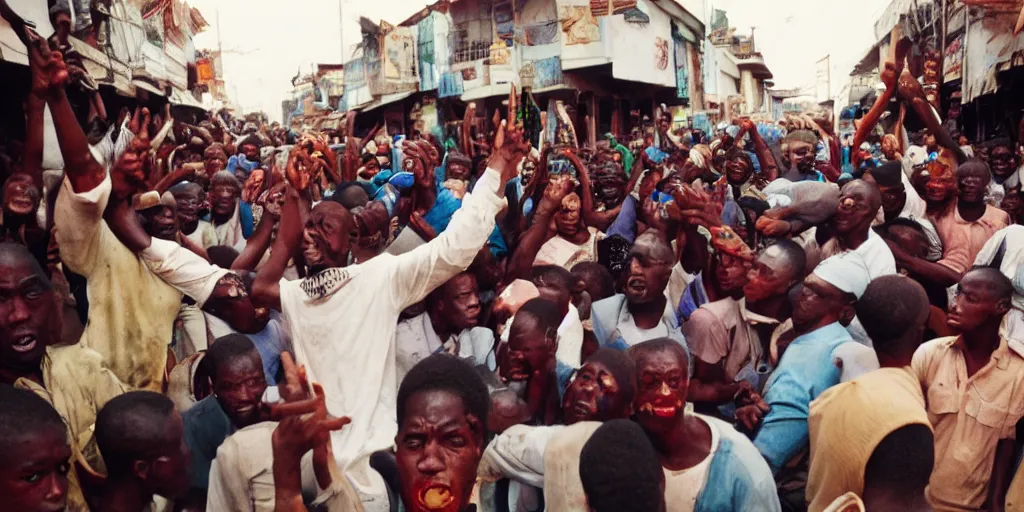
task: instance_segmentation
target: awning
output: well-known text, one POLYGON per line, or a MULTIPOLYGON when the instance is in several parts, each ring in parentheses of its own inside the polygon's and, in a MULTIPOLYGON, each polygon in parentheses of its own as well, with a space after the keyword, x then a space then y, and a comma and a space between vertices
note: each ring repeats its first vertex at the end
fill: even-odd
MULTIPOLYGON (((10 2, 14 11, 23 18, 36 24, 35 31, 45 37, 49 37, 54 31, 49 20, 48 2, 41 0, 10 2)), ((6 20, 0 18, 0 60, 28 66, 27 50, 24 45, 6 20)))
POLYGON ((112 83, 113 73, 109 57, 104 53, 85 42, 73 37, 69 37, 68 39, 73 49, 80 54, 86 70, 93 79, 101 83, 112 83))
POLYGON ((499 96, 508 96, 510 89, 509 84, 501 84, 497 85, 488 85, 475 88, 465 92, 460 97, 461 101, 468 102, 499 96))
POLYGON ((201 110, 206 110, 203 106, 193 95, 179 89, 172 87, 169 101, 172 105, 195 108, 201 110))
POLYGON ((881 41, 877 42, 869 48, 864 56, 851 72, 850 76, 862 75, 871 73, 880 68, 880 48, 883 43, 881 41))
POLYGON ((141 89, 157 95, 164 96, 165 92, 153 85, 143 80, 139 79, 133 79, 131 83, 134 86, 139 89, 141 89))
POLYGON ((365 105, 357 108, 362 112, 367 112, 383 106, 403 100, 416 92, 417 91, 408 91, 399 93, 384 95, 377 98, 365 105))

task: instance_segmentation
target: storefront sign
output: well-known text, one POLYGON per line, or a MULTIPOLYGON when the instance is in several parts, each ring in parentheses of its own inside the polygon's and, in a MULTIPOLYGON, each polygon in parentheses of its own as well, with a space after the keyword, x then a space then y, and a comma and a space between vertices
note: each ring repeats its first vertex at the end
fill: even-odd
POLYGON ((962 78, 962 71, 964 51, 964 37, 962 34, 951 41, 946 48, 944 54, 943 73, 944 71, 944 82, 950 82, 962 78))

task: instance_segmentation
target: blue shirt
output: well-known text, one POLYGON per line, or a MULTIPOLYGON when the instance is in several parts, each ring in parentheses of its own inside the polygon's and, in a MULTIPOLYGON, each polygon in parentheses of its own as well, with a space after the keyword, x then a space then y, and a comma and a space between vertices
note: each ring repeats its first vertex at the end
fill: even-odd
POLYGON ((824 391, 840 382, 841 370, 834 362, 833 351, 840 345, 853 341, 845 327, 836 322, 796 338, 786 349, 775 372, 769 377, 764 398, 771 408, 753 442, 771 466, 773 473, 777 473, 790 459, 809 443, 808 422, 809 404, 824 391))
POLYGON ((198 402, 182 415, 184 440, 191 450, 190 484, 192 488, 205 489, 209 488, 209 475, 212 462, 216 456, 217 450, 224 440, 234 432, 235 428, 215 397, 211 395, 198 402))

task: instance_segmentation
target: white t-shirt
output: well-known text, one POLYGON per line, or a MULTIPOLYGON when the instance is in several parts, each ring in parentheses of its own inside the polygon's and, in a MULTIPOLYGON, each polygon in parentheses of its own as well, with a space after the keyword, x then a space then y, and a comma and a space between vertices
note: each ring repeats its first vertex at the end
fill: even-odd
POLYGON ((432 241, 400 256, 383 254, 361 264, 343 268, 332 268, 298 281, 280 281, 280 296, 283 316, 292 328, 293 346, 297 362, 306 366, 310 380, 318 382, 324 387, 328 411, 334 416, 349 416, 353 423, 331 434, 336 460, 363 493, 384 497, 383 481, 369 466, 369 456, 374 452, 390 448, 397 432, 396 416, 397 378, 395 336, 400 311, 426 297, 428 293, 468 267, 493 230, 496 216, 506 202, 497 195, 501 181, 498 171, 489 168, 452 218, 449 228, 432 241))
POLYGON ((665 482, 665 499, 667 512, 690 512, 694 510, 697 499, 706 484, 711 462, 719 445, 719 432, 713 422, 703 420, 698 414, 692 416, 705 422, 711 432, 711 445, 709 454, 698 464, 690 468, 678 471, 673 471, 663 467, 665 482))

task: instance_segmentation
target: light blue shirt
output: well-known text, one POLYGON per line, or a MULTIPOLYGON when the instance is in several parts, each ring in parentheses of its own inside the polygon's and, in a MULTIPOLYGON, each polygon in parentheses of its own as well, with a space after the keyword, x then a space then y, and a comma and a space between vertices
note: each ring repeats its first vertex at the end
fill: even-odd
POLYGON ((834 362, 833 351, 842 344, 853 341, 847 329, 837 322, 798 337, 786 348, 778 367, 769 378, 764 397, 770 408, 754 441, 755 445, 771 466, 773 473, 778 473, 781 467, 809 443, 808 424, 809 404, 827 389, 840 382, 841 370, 834 362))

